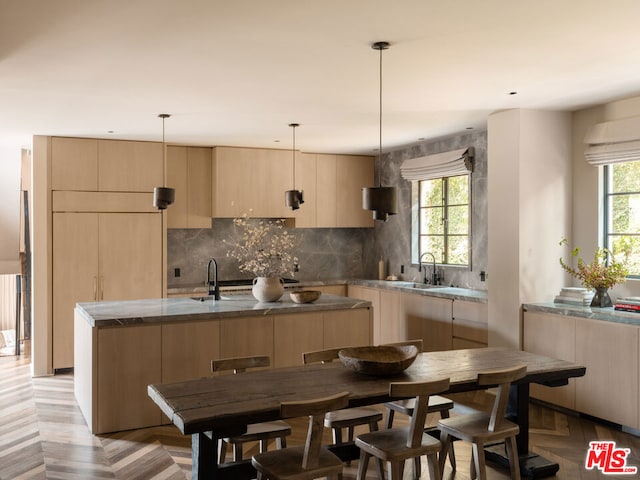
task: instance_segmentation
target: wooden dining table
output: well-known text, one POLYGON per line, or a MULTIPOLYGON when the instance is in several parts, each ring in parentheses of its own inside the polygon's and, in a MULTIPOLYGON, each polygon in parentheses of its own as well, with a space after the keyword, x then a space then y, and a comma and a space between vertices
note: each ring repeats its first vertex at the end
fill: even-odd
MULTIPOLYGON (((205 479, 256 478, 249 461, 218 464, 217 453, 218 439, 244 433, 248 424, 280 419, 280 404, 285 401, 314 399, 345 391, 349 392, 349 407, 379 404, 389 401, 389 381, 426 381, 446 377, 450 378, 450 393, 478 390, 477 376, 480 372, 520 365, 527 365, 527 375, 513 386, 515 415, 521 430, 517 440, 523 476, 538 477, 553 475, 558 469, 558 465, 536 455, 530 454, 528 441, 529 423, 528 408, 530 383, 554 386, 566 384, 569 378, 583 376, 586 371, 585 367, 561 360, 517 350, 491 347, 487 348, 431 352, 419 354, 413 364, 402 373, 391 377, 373 377, 354 372, 339 362, 260 370, 234 375, 212 377, 165 384, 148 385, 148 394, 183 434, 192 435, 192 476, 194 480, 205 479)), ((330 447, 344 460, 357 458, 357 448, 352 444, 330 447)))

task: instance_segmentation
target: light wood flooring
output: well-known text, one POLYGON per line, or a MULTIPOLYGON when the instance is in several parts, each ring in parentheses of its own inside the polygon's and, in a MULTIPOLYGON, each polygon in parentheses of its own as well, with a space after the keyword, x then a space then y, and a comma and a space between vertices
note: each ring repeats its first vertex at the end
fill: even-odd
MULTIPOLYGON (((73 396, 73 374, 67 374, 31 379, 28 359, 14 357, 0 358, 0 480, 43 479, 85 480, 90 479, 191 479, 190 438, 182 436, 173 426, 160 427, 95 436, 90 434, 73 396)), ((588 471, 583 468, 589 440, 614 440, 618 446, 632 449, 628 464, 640 466, 640 438, 576 416, 558 412, 534 403, 530 406, 531 424, 530 444, 533 451, 559 463, 558 479, 639 478, 640 476, 606 476, 596 471, 588 471)), ((455 474, 447 462, 444 479, 469 479, 470 446, 456 441, 455 446, 458 467, 455 474)), ((470 408, 485 408, 493 398, 483 393, 450 396, 458 402, 453 414, 465 413, 470 408)), ((305 418, 292 421, 293 432, 288 445, 303 443, 307 425, 305 418)), ((508 472, 498 467, 489 467, 488 474, 491 479, 508 478, 508 472)), ((357 462, 345 467, 344 477, 348 480, 355 478, 357 462)), ((405 471, 405 479, 410 480, 414 472, 409 463, 405 471)), ((371 462, 367 479, 376 479, 375 469, 371 462)), ((250 455, 256 451, 256 447, 247 447, 245 453, 250 455)), ((422 479, 428 479, 427 469, 423 467, 422 479)), ((326 431, 326 441, 330 442, 330 433, 326 431)))

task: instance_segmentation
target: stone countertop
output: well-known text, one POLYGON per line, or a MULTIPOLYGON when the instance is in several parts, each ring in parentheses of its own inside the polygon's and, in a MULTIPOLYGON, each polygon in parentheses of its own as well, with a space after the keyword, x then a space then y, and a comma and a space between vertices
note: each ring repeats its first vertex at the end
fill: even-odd
MULTIPOLYGON (((356 279, 339 279, 337 280, 329 280, 301 281, 298 283, 289 283, 284 285, 286 290, 305 288, 317 286, 336 285, 352 285, 375 288, 395 290, 414 294, 481 303, 487 303, 487 291, 475 290, 457 287, 424 285, 417 282, 356 279)), ((168 287, 168 294, 192 294, 197 295, 206 293, 206 289, 203 284, 176 285, 168 287)), ((247 291, 251 290, 251 286, 222 287, 221 291, 225 292, 240 291, 247 291)))
POLYGON ((402 292, 449 299, 474 302, 479 303, 487 303, 487 291, 482 291, 456 287, 427 285, 415 282, 401 281, 371 280, 350 280, 349 284, 360 286, 393 290, 402 291, 402 292))
POLYGON ((602 308, 577 306, 573 305, 550 302, 540 302, 542 303, 523 304, 523 310, 531 312, 538 312, 592 319, 640 326, 640 315, 633 312, 616 311, 613 307, 602 308))
POLYGON ((81 313, 92 327, 119 326, 142 324, 158 324, 168 322, 205 320, 252 316, 270 315, 284 313, 301 313, 332 310, 342 310, 356 308, 367 308, 371 306, 370 302, 334 295, 324 294, 313 303, 295 304, 286 293, 279 301, 260 303, 253 296, 246 294, 223 295, 221 300, 215 302, 209 298, 204 301, 200 301, 189 298, 148 299, 140 300, 82 303, 77 304, 76 310, 81 313))

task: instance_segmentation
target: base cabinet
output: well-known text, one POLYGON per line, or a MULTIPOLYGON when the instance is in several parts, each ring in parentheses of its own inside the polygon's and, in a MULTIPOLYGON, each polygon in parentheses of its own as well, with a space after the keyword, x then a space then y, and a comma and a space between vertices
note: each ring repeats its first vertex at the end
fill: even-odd
POLYGON ((452 349, 452 300, 448 299, 413 294, 403 293, 403 305, 402 318, 406 325, 406 340, 423 339, 423 352, 448 350, 452 349))
POLYGON ((640 359, 639 355, 640 327, 634 325, 538 312, 524 311, 523 344, 524 350, 554 357, 586 366, 586 376, 569 380, 569 385, 551 388, 536 385, 532 385, 531 393, 533 397, 628 427, 635 429, 640 428, 640 398, 639 394, 640 376, 640 359))
POLYGON ((354 309, 231 318, 183 322, 166 322, 161 325, 125 326, 94 328, 89 324, 83 314, 76 310, 74 319, 76 336, 74 343, 75 358, 74 391, 77 401, 91 431, 95 434, 154 426, 168 421, 147 395, 148 384, 174 382, 210 376, 211 359, 255 355, 269 355, 273 365, 278 367, 302 365, 302 352, 345 346, 371 344, 371 308, 352 308, 354 309))
POLYGON ((488 341, 488 305, 485 303, 472 302, 459 300, 453 300, 452 309, 452 349, 475 348, 482 348, 487 347, 488 341))

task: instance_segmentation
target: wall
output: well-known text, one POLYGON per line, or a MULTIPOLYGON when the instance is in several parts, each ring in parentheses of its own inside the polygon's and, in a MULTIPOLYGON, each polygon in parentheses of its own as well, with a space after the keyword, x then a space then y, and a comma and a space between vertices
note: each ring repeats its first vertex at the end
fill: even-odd
POLYGON ((521 303, 550 301, 567 282, 558 263, 562 250, 558 244, 571 228, 572 169, 571 126, 571 113, 528 110, 509 110, 490 114, 488 121, 488 152, 490 167, 488 190, 489 214, 488 270, 491 278, 491 288, 488 293, 489 319, 489 346, 521 347, 521 303))
POLYGON ((0 209, 0 245, 0 274, 21 274, 21 266, 19 253, 20 243, 20 207, 21 193, 20 188, 21 150, 20 146, 0 144, 0 163, 2 167, 2 174, 0 178, 0 190, 1 194, 0 209))
MULTIPOLYGON (((483 290, 488 290, 488 281, 481 281, 479 272, 487 270, 487 244, 488 236, 487 213, 487 131, 480 131, 440 139, 427 141, 394 150, 384 155, 381 172, 382 184, 386 186, 396 186, 398 190, 399 212, 384 223, 376 221, 375 232, 375 249, 370 260, 376 265, 381 255, 386 262, 388 274, 400 275, 401 264, 406 269, 402 279, 412 281, 422 281, 424 273, 418 272, 417 265, 411 263, 411 182, 404 180, 400 174, 400 167, 404 160, 473 146, 475 150, 475 167, 472 176, 472 241, 471 268, 463 267, 445 267, 444 284, 483 290)), ((379 159, 376 167, 380 168, 379 159)))
MULTIPOLYGON (((487 269, 487 217, 486 184, 487 180, 486 131, 481 131, 422 143, 394 150, 384 155, 381 173, 384 185, 395 185, 399 190, 399 213, 393 216, 385 223, 377 222, 374 229, 357 228, 295 229, 299 246, 296 253, 299 258, 300 270, 294 277, 300 280, 338 280, 358 278, 377 278, 378 273, 377 264, 381 256, 386 260, 389 273, 400 274, 400 264, 405 266, 404 279, 420 281, 423 274, 418 272, 417 265, 411 265, 411 184, 400 177, 400 165, 406 159, 472 146, 477 150, 475 168, 472 178, 472 268, 446 268, 444 283, 486 290, 488 283, 480 280, 479 271, 487 269)), ((228 249, 223 240, 232 241, 236 238, 231 219, 213 219, 212 229, 169 229, 167 245, 168 287, 204 283, 208 259, 214 257, 218 261, 220 278, 224 279, 252 277, 251 275, 239 272, 235 260, 226 256, 228 249), (180 278, 175 277, 175 268, 180 268, 180 278)))
MULTIPOLYGON (((588 164, 584 157, 584 137, 588 129, 594 124, 609 121, 632 117, 640 115, 640 96, 613 102, 574 112, 572 137, 573 145, 573 174, 574 178, 573 201, 573 226, 570 238, 570 244, 581 248, 581 255, 585 258, 592 258, 595 248, 602 243, 602 236, 599 219, 602 218, 602 202, 600 201, 602 188, 602 167, 595 167, 588 164)), ((640 296, 640 279, 629 279, 624 283, 613 288, 611 294, 614 299, 621 296, 640 296)), ((576 280, 569 277, 566 283, 577 285, 576 280)))

